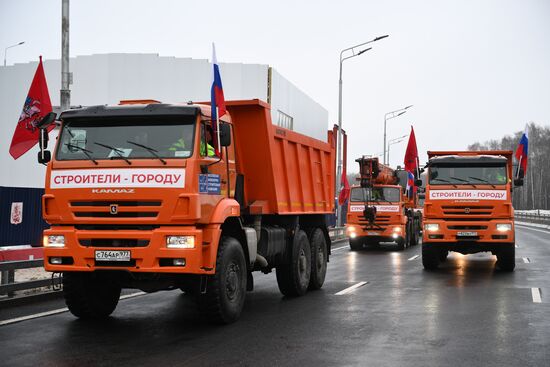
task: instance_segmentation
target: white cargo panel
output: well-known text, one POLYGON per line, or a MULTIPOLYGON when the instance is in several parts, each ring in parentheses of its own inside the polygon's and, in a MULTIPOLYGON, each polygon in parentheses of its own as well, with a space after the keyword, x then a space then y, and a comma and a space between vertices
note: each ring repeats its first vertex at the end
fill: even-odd
MULTIPOLYGON (((70 69, 73 74, 73 83, 71 87, 71 105, 116 104, 123 99, 153 99, 168 103, 192 101, 209 101, 212 78, 212 65, 205 59, 161 57, 156 54, 104 54, 70 58, 70 69)), ((272 119, 274 123, 321 140, 326 140, 328 125, 328 111, 267 65, 234 63, 220 63, 220 69, 226 100, 259 98, 272 104, 272 119)), ((11 174, 0 176, 0 186, 23 187, 43 187, 45 168, 36 162, 37 146, 15 162, 9 154, 8 150, 12 135, 37 66, 37 62, 0 67, 0 144, 5 150, 0 156, 0 163, 4 171, 11 174)), ((59 105, 60 74, 60 60, 44 60, 44 67, 52 104, 59 105)), ((54 137, 50 142, 50 150, 55 143, 54 137)))

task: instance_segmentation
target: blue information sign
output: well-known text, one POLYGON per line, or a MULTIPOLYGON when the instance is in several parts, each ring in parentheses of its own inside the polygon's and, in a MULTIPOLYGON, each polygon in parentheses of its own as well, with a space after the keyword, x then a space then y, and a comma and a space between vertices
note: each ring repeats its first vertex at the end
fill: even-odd
POLYGON ((220 175, 214 174, 199 174, 199 193, 214 194, 221 194, 221 182, 220 175))

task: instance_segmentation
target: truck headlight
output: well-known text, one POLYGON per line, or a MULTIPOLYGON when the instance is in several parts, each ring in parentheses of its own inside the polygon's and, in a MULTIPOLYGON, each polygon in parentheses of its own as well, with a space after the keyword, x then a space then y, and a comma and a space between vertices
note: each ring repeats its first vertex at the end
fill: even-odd
POLYGON ((439 224, 437 223, 429 223, 425 224, 425 230, 429 232, 434 232, 439 230, 439 224))
POLYGON ((43 236, 43 246, 45 247, 49 247, 60 248, 65 247, 65 237, 62 235, 51 235, 47 236, 43 236))
POLYGON ((194 248, 195 246, 195 237, 193 236, 167 236, 166 239, 166 244, 167 248, 172 248, 185 249, 194 248))
POLYGON ((497 231, 504 232, 513 230, 512 229, 512 225, 510 224, 497 224, 496 227, 497 231))
POLYGON ((394 232, 399 233, 402 231, 401 227, 394 227, 393 230, 394 232))

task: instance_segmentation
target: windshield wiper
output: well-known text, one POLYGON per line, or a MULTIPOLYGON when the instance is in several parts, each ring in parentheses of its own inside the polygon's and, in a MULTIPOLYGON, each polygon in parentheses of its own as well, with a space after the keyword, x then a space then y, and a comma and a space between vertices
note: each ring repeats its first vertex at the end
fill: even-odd
MULTIPOLYGON (((127 158, 122 155, 123 151, 117 148, 104 144, 96 142, 94 142, 94 144, 110 149, 116 153, 130 165, 132 164, 127 158)), ((113 158, 112 156, 111 158, 113 158)))
POLYGON ((157 154, 158 151, 150 147, 137 143, 131 141, 127 141, 127 143, 140 147, 146 150, 150 153, 157 158, 165 165, 167 164, 166 161, 157 154))
POLYGON ((494 188, 496 188, 496 186, 488 181, 480 178, 474 177, 469 176, 470 179, 472 179, 482 182, 486 183, 490 185, 494 188))
POLYGON ((66 146, 70 149, 77 149, 81 151, 96 165, 98 165, 98 162, 89 154, 94 152, 91 151, 86 149, 79 146, 68 143, 65 143, 66 146))
MULTIPOLYGON (((462 182, 466 183, 473 186, 474 188, 478 188, 475 186, 476 185, 472 183, 467 180, 461 179, 462 178, 453 177, 449 177, 452 179, 462 182)), ((469 178, 471 178, 470 176, 469 178)))
POLYGON ((430 180, 435 180, 448 183, 452 185, 453 187, 457 188, 457 186, 451 182, 447 180, 439 178, 433 178, 430 180))

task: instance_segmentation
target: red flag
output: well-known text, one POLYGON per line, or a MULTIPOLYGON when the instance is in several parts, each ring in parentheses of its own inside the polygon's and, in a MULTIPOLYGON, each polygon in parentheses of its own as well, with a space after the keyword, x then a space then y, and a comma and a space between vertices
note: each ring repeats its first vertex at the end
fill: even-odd
MULTIPOLYGON (((45 115, 52 112, 52 108, 42 63, 42 59, 40 55, 40 61, 24 104, 23 109, 15 129, 9 151, 15 160, 32 148, 38 142, 39 134, 39 130, 36 125, 40 122, 45 115)), ((49 132, 56 126, 52 124, 48 129, 49 132)))
POLYGON ((408 144, 406 150, 404 161, 405 166, 405 170, 414 174, 417 175, 418 169, 418 154, 415 136, 413 127, 411 125, 411 132, 409 138, 408 144))
POLYGON ((349 197, 350 193, 350 187, 347 178, 347 136, 344 131, 343 142, 343 167, 342 172, 341 183, 342 187, 338 199, 339 205, 343 205, 349 197))

